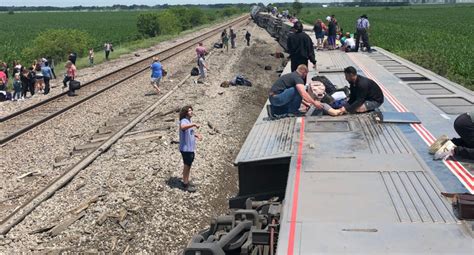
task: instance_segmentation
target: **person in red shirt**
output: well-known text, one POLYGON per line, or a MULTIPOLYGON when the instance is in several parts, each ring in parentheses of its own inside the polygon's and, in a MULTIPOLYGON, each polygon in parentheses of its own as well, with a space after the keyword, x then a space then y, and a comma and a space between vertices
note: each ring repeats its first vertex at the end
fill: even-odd
POLYGON ((68 82, 69 82, 75 79, 77 71, 77 70, 75 66, 71 61, 67 61, 65 66, 66 70, 66 75, 63 81, 63 88, 65 88, 68 86, 68 82))

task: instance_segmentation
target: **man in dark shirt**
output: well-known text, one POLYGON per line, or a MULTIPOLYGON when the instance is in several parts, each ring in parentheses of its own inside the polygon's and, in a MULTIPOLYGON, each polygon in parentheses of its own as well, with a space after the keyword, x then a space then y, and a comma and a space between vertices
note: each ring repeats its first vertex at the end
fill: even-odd
POLYGON ((474 112, 468 112, 460 115, 455 119, 454 124, 454 128, 456 132, 459 136, 459 138, 452 138, 451 140, 446 136, 444 135, 437 139, 430 147, 430 153, 434 153, 434 159, 437 160, 443 159, 444 160, 450 157, 469 159, 474 160, 474 112))
POLYGON ((334 50, 336 48, 336 44, 337 26, 337 21, 334 15, 331 15, 331 19, 329 20, 328 27, 328 47, 330 50, 334 50))
POLYGON ((303 97, 305 101, 319 109, 323 108, 320 102, 314 100, 306 91, 303 79, 307 76, 308 72, 307 66, 302 64, 298 66, 295 72, 289 73, 281 76, 272 86, 269 95, 269 100, 271 105, 267 106, 267 110, 270 117, 275 117, 275 115, 295 114, 299 114, 299 110, 303 97))
POLYGON ((291 71, 294 72, 300 64, 308 65, 308 60, 312 62, 315 66, 316 64, 313 42, 309 36, 305 33, 303 33, 303 27, 302 23, 298 21, 294 25, 295 33, 290 35, 287 40, 287 45, 288 51, 290 55, 291 65, 291 71))
POLYGON ((70 61, 75 65, 77 57, 77 53, 73 52, 71 52, 68 56, 68 60, 70 61))
POLYGON ((380 88, 374 81, 363 76, 357 75, 357 72, 355 68, 351 66, 344 69, 345 78, 349 82, 350 86, 350 96, 349 100, 340 110, 345 113, 345 112, 356 113, 361 113, 374 110, 374 109, 379 107, 384 101, 384 97, 382 92, 380 88))

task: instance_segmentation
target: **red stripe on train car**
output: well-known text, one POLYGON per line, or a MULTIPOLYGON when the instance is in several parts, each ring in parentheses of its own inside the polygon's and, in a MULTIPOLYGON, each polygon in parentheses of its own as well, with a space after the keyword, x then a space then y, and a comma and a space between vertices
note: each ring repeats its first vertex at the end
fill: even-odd
POLYGON ((294 186, 292 201, 291 215, 290 220, 290 228, 288 246, 287 254, 292 255, 294 252, 295 230, 298 203, 298 199, 300 179, 300 175, 302 163, 302 155, 304 135, 304 124, 305 126, 304 118, 299 118, 301 119, 300 132, 298 148, 297 157, 294 186))

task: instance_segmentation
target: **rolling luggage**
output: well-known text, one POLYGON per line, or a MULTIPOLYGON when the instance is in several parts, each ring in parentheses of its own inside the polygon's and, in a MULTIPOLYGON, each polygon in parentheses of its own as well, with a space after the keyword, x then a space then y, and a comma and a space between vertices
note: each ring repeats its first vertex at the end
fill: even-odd
POLYGON ((80 82, 76 80, 71 80, 73 81, 70 81, 69 85, 69 89, 74 91, 75 90, 81 89, 80 88, 81 85, 80 82))

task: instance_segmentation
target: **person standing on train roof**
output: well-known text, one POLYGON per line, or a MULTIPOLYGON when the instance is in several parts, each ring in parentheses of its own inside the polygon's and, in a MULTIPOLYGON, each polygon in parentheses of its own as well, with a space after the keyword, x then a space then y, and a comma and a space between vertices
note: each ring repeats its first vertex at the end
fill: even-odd
POLYGON ((198 189, 189 181, 191 167, 195 157, 196 143, 196 139, 201 140, 203 136, 195 132, 195 129, 199 129, 200 125, 193 123, 191 119, 193 116, 193 110, 192 106, 188 105, 181 108, 179 115, 179 149, 184 163, 183 170, 182 189, 189 192, 194 192, 198 189))
POLYGON ((474 160, 474 112, 468 112, 460 115, 455 119, 454 124, 454 128, 456 132, 461 138, 454 138, 450 139, 445 135, 442 136, 435 141, 430 147, 430 152, 431 154, 435 153, 434 158, 436 160, 446 159, 450 157, 461 158, 469 159, 474 160))
POLYGON ((286 116, 289 114, 301 115, 299 110, 303 98, 307 104, 315 106, 318 109, 324 109, 321 103, 315 100, 306 92, 304 79, 305 79, 309 71, 306 65, 302 64, 296 68, 296 71, 283 75, 273 84, 269 93, 269 99, 270 103, 267 107, 267 111, 270 118, 282 116, 286 116))
POLYGON ((294 24, 293 28, 295 29, 295 33, 290 35, 287 40, 287 45, 288 51, 290 55, 291 65, 291 71, 294 72, 300 64, 304 64, 306 67, 308 64, 308 59, 316 68, 316 62, 313 43, 311 39, 307 34, 303 32, 303 24, 299 21, 294 24))
POLYGON ((356 32, 357 30, 356 37, 356 44, 354 52, 357 52, 359 48, 360 40, 362 38, 363 43, 369 53, 372 52, 369 42, 368 32, 370 27, 370 23, 367 16, 364 14, 357 19, 356 24, 356 32))
POLYGON ((327 37, 328 44, 328 48, 329 50, 333 50, 336 48, 336 44, 337 26, 337 21, 335 17, 335 15, 331 15, 330 18, 330 20, 328 22, 328 27, 327 33, 328 39, 327 37))
POLYGON ((358 75, 356 70, 353 66, 349 66, 344 69, 345 78, 349 82, 350 86, 350 96, 348 101, 340 110, 344 113, 361 113, 371 111, 377 108, 384 103, 384 96, 380 88, 377 83, 372 80, 360 75, 358 75))

